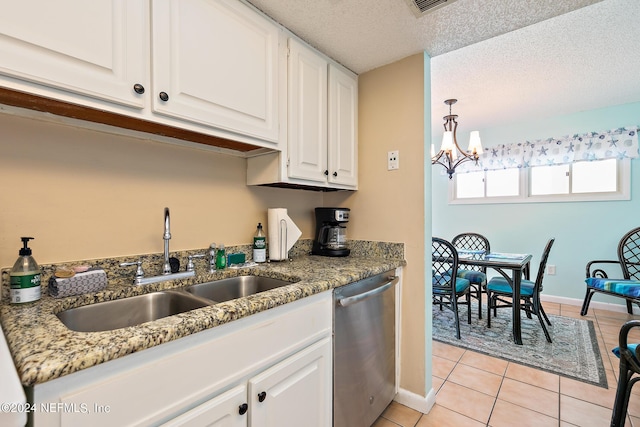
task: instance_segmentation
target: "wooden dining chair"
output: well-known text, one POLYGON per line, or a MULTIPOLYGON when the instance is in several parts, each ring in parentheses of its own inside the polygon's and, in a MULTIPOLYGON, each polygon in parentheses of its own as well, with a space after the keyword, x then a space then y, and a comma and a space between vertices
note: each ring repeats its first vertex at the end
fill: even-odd
MULTIPOLYGON (((471 296, 478 300, 478 318, 482 320, 482 294, 486 293, 485 288, 487 282, 486 267, 480 266, 465 265, 462 268, 459 266, 457 273, 458 277, 469 280, 471 289, 471 296)), ((486 253, 490 253, 490 247, 489 240, 484 236, 477 233, 467 232, 456 235, 451 242, 456 249, 460 251, 469 251, 486 253)))
POLYGON ((466 296, 465 303, 467 306, 467 313, 468 323, 471 323, 470 284, 467 279, 455 277, 456 275, 450 273, 457 271, 458 263, 458 253, 451 243, 441 238, 433 237, 432 242, 432 300, 434 305, 439 305, 441 310, 443 306, 452 310, 454 314, 456 325, 456 338, 461 339, 458 309, 459 298, 466 296))
MULTIPOLYGON (((550 251, 555 239, 551 238, 547 243, 542 255, 538 270, 537 278, 535 282, 525 279, 521 279, 520 289, 521 309, 525 311, 530 318, 532 313, 537 316, 544 332, 547 341, 551 344, 552 340, 546 327, 545 322, 551 327, 551 324, 541 304, 540 298, 546 266, 550 251)), ((488 303, 487 327, 491 327, 491 310, 494 309, 494 318, 497 314, 497 308, 506 307, 512 307, 513 303, 512 299, 513 291, 510 283, 504 277, 500 276, 490 279, 486 287, 488 303)))

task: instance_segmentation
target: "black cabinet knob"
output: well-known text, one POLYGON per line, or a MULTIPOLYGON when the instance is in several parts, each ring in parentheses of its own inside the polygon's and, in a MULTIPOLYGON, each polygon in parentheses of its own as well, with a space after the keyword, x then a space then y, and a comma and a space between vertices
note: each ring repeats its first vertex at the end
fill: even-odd
POLYGON ((328 170, 325 170, 324 173, 325 176, 328 176, 328 170))
POLYGON ((169 97, 167 93, 165 92, 160 92, 159 94, 159 98, 163 101, 168 101, 169 97))
POLYGON ((263 402, 266 398, 266 392, 263 391, 258 394, 258 398, 259 402, 263 402))
POLYGON ((337 177, 338 173, 337 175, 337 172, 334 172, 333 175, 335 177, 337 177))
POLYGON ((144 86, 138 83, 135 83, 133 87, 134 91, 139 94, 143 94, 145 91, 145 90, 144 86))
POLYGON ((244 415, 246 413, 248 409, 248 405, 247 403, 243 403, 243 404, 239 406, 239 413, 240 415, 244 415))

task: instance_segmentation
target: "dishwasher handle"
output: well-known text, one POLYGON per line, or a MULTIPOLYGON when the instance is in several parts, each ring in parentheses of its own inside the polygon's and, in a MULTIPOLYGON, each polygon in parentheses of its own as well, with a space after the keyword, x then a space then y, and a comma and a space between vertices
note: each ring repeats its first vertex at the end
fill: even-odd
POLYGON ((337 302, 338 305, 345 307, 359 302, 382 293, 398 283, 399 277, 395 276, 391 276, 389 281, 376 288, 358 295, 353 296, 339 299, 337 302))

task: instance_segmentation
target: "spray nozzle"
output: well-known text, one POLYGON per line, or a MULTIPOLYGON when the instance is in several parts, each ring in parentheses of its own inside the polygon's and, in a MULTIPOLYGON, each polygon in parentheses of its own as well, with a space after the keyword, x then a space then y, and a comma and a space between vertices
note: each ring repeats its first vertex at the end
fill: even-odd
POLYGON ((20 249, 19 254, 21 256, 29 256, 32 254, 32 250, 28 247, 28 244, 29 240, 33 240, 35 238, 31 237, 21 237, 21 239, 23 243, 23 248, 20 249))

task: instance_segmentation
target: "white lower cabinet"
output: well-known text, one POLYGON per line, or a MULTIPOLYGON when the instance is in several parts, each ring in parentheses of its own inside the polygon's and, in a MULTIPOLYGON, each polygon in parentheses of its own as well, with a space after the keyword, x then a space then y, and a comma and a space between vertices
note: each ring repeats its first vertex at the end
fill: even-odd
POLYGON ((233 427, 239 426, 263 427, 270 426, 274 427, 331 426, 331 411, 324 402, 331 401, 331 381, 327 381, 327 371, 331 369, 331 338, 326 338, 288 358, 249 380, 248 387, 243 383, 164 424, 164 427, 188 426, 193 427, 218 426, 233 427))
POLYGON ((246 386, 243 384, 223 393, 208 401, 162 425, 164 427, 192 426, 239 427, 247 426, 247 412, 248 408, 246 390, 246 386))
POLYGON ((332 344, 329 337, 313 345, 253 378, 249 382, 249 418, 251 427, 297 427, 302 426, 311 427, 332 426, 332 416, 331 405, 322 404, 322 402, 331 402, 332 396, 332 386, 331 375, 327 376, 327 372, 332 373, 332 344))
POLYGON ((37 385, 28 391, 29 401, 38 409, 30 415, 35 427, 47 426, 211 426, 292 427, 307 426, 330 427, 332 423, 332 293, 328 291, 138 352, 37 385))

